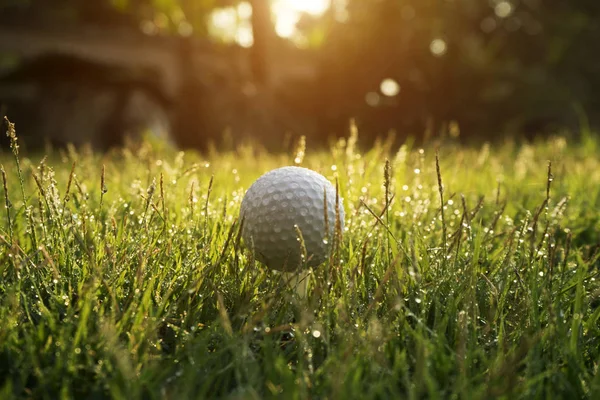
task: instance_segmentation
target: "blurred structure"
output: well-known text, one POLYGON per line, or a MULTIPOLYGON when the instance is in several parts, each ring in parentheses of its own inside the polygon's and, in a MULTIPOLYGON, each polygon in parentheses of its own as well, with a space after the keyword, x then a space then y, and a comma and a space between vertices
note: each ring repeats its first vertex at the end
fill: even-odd
POLYGON ((0 82, 1 93, 9 105, 7 110, 11 118, 19 123, 19 134, 25 146, 33 147, 43 144, 62 146, 71 143, 78 145, 89 143, 96 148, 103 149, 121 144, 126 136, 139 137, 147 133, 170 140, 170 119, 168 115, 171 104, 168 97, 160 91, 151 75, 145 76, 140 72, 133 76, 122 67, 110 66, 64 54, 39 55, 25 62, 16 70, 5 75, 0 82))
MULTIPOLYGON (((207 94, 213 86, 224 80, 233 85, 229 64, 223 66, 223 59, 207 49, 208 44, 181 37, 150 37, 128 23, 115 24, 114 18, 107 18, 108 22, 83 24, 79 19, 71 24, 58 25, 54 22, 41 23, 43 12, 37 19, 25 12, 23 21, 18 18, 5 21, 0 28, 0 50, 14 58, 14 66, 6 69, 0 78, 0 100, 3 110, 17 125, 18 133, 24 140, 25 146, 34 147, 47 141, 59 145, 71 142, 78 144, 90 143, 99 148, 106 148, 121 143, 125 135, 136 137, 146 133, 157 136, 163 136, 181 144, 196 145, 206 142, 209 122, 218 114, 207 109, 207 94), (199 138, 196 142, 189 138, 199 138)), ((218 102, 219 89, 210 101, 218 102)), ((236 60, 229 60, 233 66, 236 60)))
POLYGON ((532 136, 566 128, 577 130, 585 119, 595 126, 600 122, 600 106, 597 94, 600 90, 600 56, 589 51, 600 41, 600 3, 590 0, 559 2, 552 0, 418 0, 253 0, 249 1, 125 0, 31 0, 27 2, 0 0, 0 111, 16 122, 18 133, 30 143, 90 142, 101 149, 121 142, 123 135, 138 136, 145 132, 168 137, 181 146, 202 148, 225 137, 254 137, 274 149, 282 146, 284 135, 306 135, 310 143, 345 134, 350 118, 356 118, 363 138, 373 138, 395 130, 397 137, 448 134, 465 138, 489 138, 520 134, 532 136))

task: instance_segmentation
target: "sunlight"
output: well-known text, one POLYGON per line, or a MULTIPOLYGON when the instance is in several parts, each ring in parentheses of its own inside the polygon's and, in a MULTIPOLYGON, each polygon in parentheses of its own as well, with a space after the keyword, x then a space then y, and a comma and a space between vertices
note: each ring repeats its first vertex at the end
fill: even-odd
MULTIPOLYGON (((345 0, 271 0, 271 9, 275 31, 279 37, 289 39, 299 46, 305 44, 306 38, 299 33, 297 26, 304 13, 314 17, 318 17, 324 14, 334 3, 337 10, 345 10, 345 0)), ((252 27, 250 21, 252 10, 250 3, 242 0, 238 5, 216 9, 210 14, 208 22, 208 30, 210 35, 227 43, 235 43, 244 47, 250 47, 253 43, 252 27)), ((344 19, 342 14, 339 18, 344 19)))
POLYGON ((331 0, 273 0, 271 7, 275 23, 275 30, 280 37, 291 38, 296 32, 296 26, 300 19, 303 13, 309 14, 313 16, 319 16, 326 12, 331 5, 331 0))
POLYGON ((317 16, 322 15, 330 6, 330 0, 273 0, 273 6, 274 8, 278 6, 283 8, 287 8, 298 12, 302 12, 317 16))
POLYGON ((281 37, 285 38, 289 38, 295 33, 296 29, 296 25, 299 21, 300 17, 299 13, 291 9, 287 9, 275 7, 274 6, 273 11, 275 18, 275 30, 277 34, 281 37))
POLYGON ((252 28, 250 20, 252 9, 248 2, 241 2, 235 7, 229 7, 217 9, 212 12, 209 18, 208 25, 208 30, 210 35, 219 39, 227 43, 236 43, 243 47, 248 47, 252 46, 253 42, 252 28))

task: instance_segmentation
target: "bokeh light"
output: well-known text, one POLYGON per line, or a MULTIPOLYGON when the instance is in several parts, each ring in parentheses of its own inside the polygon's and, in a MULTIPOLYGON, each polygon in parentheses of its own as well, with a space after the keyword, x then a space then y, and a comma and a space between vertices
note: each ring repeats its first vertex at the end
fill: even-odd
POLYGON ((378 93, 374 92, 368 92, 365 96, 365 101, 368 105, 372 107, 376 107, 380 104, 381 100, 381 96, 378 93))
POLYGON ((250 20, 252 13, 252 6, 247 2, 241 2, 235 7, 227 7, 214 10, 210 15, 208 23, 208 30, 210 35, 226 43, 236 43, 243 47, 252 47, 253 41, 252 26, 250 20))
POLYGON ((481 30, 485 33, 490 33, 494 31, 497 27, 497 23, 495 18, 491 17, 486 17, 486 18, 482 20, 480 26, 481 30))
POLYGON ((242 2, 238 4, 237 9, 238 14, 239 18, 244 19, 250 19, 252 15, 252 7, 250 3, 246 2, 242 2))
POLYGON ((513 12, 514 8, 513 6, 510 2, 506 1, 500 1, 495 5, 494 10, 495 14, 500 18, 506 18, 510 16, 513 12))
POLYGON ((381 92, 386 96, 391 97, 398 95, 401 89, 399 84, 395 80, 390 78, 386 78, 381 82, 380 87, 381 92))
POLYGON ((186 21, 183 21, 178 24, 177 30, 178 34, 184 37, 187 37, 192 35, 194 31, 193 28, 192 24, 186 21))
POLYGON ((441 56, 445 54, 447 50, 447 45, 446 43, 443 39, 437 38, 430 43, 430 50, 433 55, 437 56, 441 56))

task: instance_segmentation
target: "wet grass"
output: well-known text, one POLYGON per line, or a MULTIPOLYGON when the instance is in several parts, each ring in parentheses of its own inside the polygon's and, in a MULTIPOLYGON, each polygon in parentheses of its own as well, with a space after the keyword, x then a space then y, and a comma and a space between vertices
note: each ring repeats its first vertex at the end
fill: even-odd
POLYGON ((364 153, 355 148, 355 135, 332 145, 329 151, 315 152, 302 146, 292 154, 267 154, 251 146, 205 156, 176 152, 151 143, 105 155, 71 149, 37 157, 2 153, 4 185, 0 198, 5 205, 0 231, 0 398, 138 398, 163 399, 206 398, 469 398, 598 398, 600 391, 600 167, 598 141, 590 139, 573 143, 558 137, 532 145, 462 147, 450 141, 417 148, 407 145, 392 153, 384 141, 364 153), (299 298, 282 277, 254 261, 239 239, 238 211, 245 189, 266 170, 297 162, 338 181, 347 216, 342 242, 329 261, 310 274, 307 298, 299 298))

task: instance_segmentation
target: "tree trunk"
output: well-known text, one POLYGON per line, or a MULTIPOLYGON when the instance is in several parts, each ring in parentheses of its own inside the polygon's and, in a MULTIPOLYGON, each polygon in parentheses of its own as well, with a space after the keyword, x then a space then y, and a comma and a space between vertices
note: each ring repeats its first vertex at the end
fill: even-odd
POLYGON ((270 44, 275 35, 273 23, 271 19, 270 4, 270 0, 251 0, 252 10, 252 24, 254 43, 251 52, 251 68, 256 83, 262 85, 268 85, 269 81, 268 59, 270 44))

